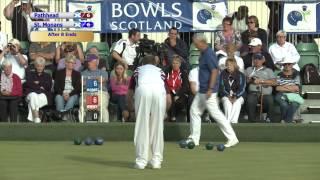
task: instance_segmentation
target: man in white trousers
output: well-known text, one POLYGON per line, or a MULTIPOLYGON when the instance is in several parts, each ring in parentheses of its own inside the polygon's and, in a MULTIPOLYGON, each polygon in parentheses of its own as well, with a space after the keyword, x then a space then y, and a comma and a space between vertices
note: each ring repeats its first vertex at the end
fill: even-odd
POLYGON ((220 109, 217 95, 219 82, 219 72, 218 67, 217 58, 215 54, 212 49, 208 46, 206 38, 203 34, 199 33, 194 35, 193 42, 197 48, 201 51, 201 55, 199 59, 199 90, 196 95, 192 103, 190 111, 190 116, 191 120, 190 125, 190 129, 191 133, 187 142, 193 141, 197 147, 199 145, 201 130, 201 116, 206 108, 210 114, 216 121, 221 130, 228 140, 224 147, 229 147, 234 146, 239 142, 233 129, 230 123, 226 118, 223 113, 220 109))
POLYGON ((136 119, 134 138, 134 142, 136 150, 136 156, 134 168, 139 169, 144 169, 147 165, 149 163, 153 169, 160 169, 163 158, 164 139, 163 136, 163 125, 166 108, 166 91, 164 79, 165 79, 165 74, 161 69, 155 66, 156 61, 154 56, 145 56, 143 60, 143 65, 137 68, 134 73, 134 77, 130 84, 130 89, 135 88, 134 100, 136 119), (151 156, 147 157, 150 150, 151 156))

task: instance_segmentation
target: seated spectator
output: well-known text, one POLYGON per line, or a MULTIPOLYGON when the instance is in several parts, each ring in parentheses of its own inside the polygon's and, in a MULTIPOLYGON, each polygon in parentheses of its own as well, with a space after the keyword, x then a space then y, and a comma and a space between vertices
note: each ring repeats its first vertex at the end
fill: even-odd
POLYGON ((49 69, 53 71, 55 70, 54 65, 55 62, 54 62, 56 47, 55 43, 43 42, 32 42, 30 45, 29 50, 30 64, 33 64, 33 61, 38 57, 43 57, 46 61, 46 69, 49 69))
POLYGON ((28 59, 27 56, 22 54, 21 51, 20 42, 16 39, 11 39, 0 55, 0 64, 1 64, 5 61, 3 60, 8 60, 10 61, 12 65, 12 69, 13 73, 18 75, 21 80, 24 80, 25 78, 25 68, 26 68, 28 63, 28 59))
POLYGON ((112 90, 111 97, 111 101, 116 104, 117 104, 117 120, 119 120, 123 122, 128 120, 129 116, 129 113, 127 107, 127 99, 126 94, 127 96, 130 80, 132 78, 127 76, 127 72, 125 68, 125 65, 121 62, 117 62, 114 67, 114 74, 111 75, 110 80, 111 92, 112 90))
POLYGON ((8 117, 8 111, 10 115, 10 121, 13 122, 17 122, 18 106, 18 104, 22 95, 22 90, 21 79, 17 75, 12 72, 12 65, 11 61, 7 60, 6 60, 2 63, 2 67, 3 71, 1 74, 1 84, 0 107, 0 121, 7 121, 8 117))
POLYGON ((26 96, 26 100, 28 104, 28 109, 29 111, 27 119, 35 123, 40 123, 41 121, 39 113, 39 109, 47 105, 51 105, 52 103, 52 96, 51 92, 52 86, 52 79, 50 75, 44 72, 45 65, 46 61, 43 57, 37 57, 34 62, 35 66, 35 71, 30 71, 27 73, 24 92, 26 96))
POLYGON ((286 32, 282 30, 281 30, 277 32, 276 37, 276 43, 272 44, 269 49, 269 52, 272 58, 275 65, 276 65, 277 69, 281 69, 281 62, 283 61, 286 56, 291 57, 291 60, 295 61, 294 69, 295 69, 298 71, 300 71, 300 69, 297 63, 299 62, 300 56, 296 49, 294 45, 286 41, 286 32))
POLYGON ((73 56, 74 55, 79 59, 81 63, 84 63, 84 54, 81 45, 81 43, 63 42, 61 45, 56 48, 55 58, 56 64, 58 64, 60 60, 67 56, 67 54, 69 50, 69 53, 72 46, 72 51, 74 52, 73 56), (68 48, 68 50, 65 49, 68 48))
MULTIPOLYGON (((99 93, 99 104, 100 104, 98 108, 100 108, 101 102, 103 106, 102 108, 102 112, 100 112, 100 115, 102 115, 102 122, 107 123, 109 122, 109 114, 108 109, 109 99, 109 95, 107 90, 107 86, 106 86, 108 78, 108 73, 105 71, 98 69, 99 59, 98 55, 93 54, 91 54, 86 56, 86 61, 88 61, 88 69, 83 71, 81 75, 83 78, 83 85, 86 85, 86 81, 89 79, 95 79, 98 81, 98 85, 99 87, 102 82, 102 87, 100 87, 103 91, 102 96, 101 98, 99 93)), ((80 100, 80 105, 79 116, 80 122, 84 122, 82 118, 80 117, 85 117, 86 113, 86 107, 81 107, 82 101, 81 103, 81 98, 80 100)), ((84 98, 90 94, 91 93, 87 92, 83 92, 83 104, 86 104, 86 98, 84 98)))
MULTIPOLYGON (((57 70, 60 70, 65 68, 66 66, 65 62, 65 58, 66 56, 71 55, 77 56, 76 55, 77 51, 76 47, 78 46, 76 44, 70 45, 72 44, 66 44, 64 49, 65 57, 59 60, 57 63, 56 61, 57 65, 57 70)), ((82 69, 82 64, 81 60, 77 59, 76 59, 74 67, 74 71, 75 70, 80 72, 82 69)))
POLYGON ((241 46, 241 33, 233 29, 232 24, 232 18, 230 17, 225 17, 223 20, 223 29, 222 31, 218 31, 215 36, 216 37, 215 42, 215 48, 217 51, 221 50, 225 52, 226 52, 225 47, 226 49, 226 45, 231 43, 236 45, 236 50, 239 50, 241 46))
POLYGON ((264 56, 261 54, 255 54, 253 57, 254 66, 246 69, 246 74, 248 86, 248 91, 247 102, 246 104, 249 121, 254 122, 256 122, 256 107, 259 102, 262 103, 264 109, 267 113, 267 117, 272 121, 274 122, 273 115, 273 105, 272 86, 275 85, 276 81, 273 71, 263 65, 266 61, 264 56))
POLYGON ((282 61, 283 71, 278 74, 277 81, 276 91, 277 91, 276 97, 275 99, 278 104, 279 102, 281 113, 281 122, 284 122, 289 123, 294 122, 293 119, 295 113, 298 109, 301 103, 297 101, 293 101, 288 98, 288 96, 297 96, 298 100, 303 98, 299 95, 300 87, 300 79, 299 72, 293 68, 295 61, 289 57, 287 57, 282 61))
POLYGON ((137 46, 138 48, 138 43, 140 39, 140 30, 135 28, 131 29, 130 29, 129 33, 128 38, 127 40, 122 39, 117 42, 114 48, 111 53, 112 57, 115 62, 119 62, 119 61, 125 64, 126 65, 126 69, 134 70, 134 61, 137 55, 136 48, 137 46))
POLYGON ((56 95, 55 98, 56 110, 60 112, 64 112, 69 110, 73 108, 77 103, 78 105, 79 97, 79 96, 81 92, 81 76, 80 72, 73 70, 76 59, 77 58, 73 55, 68 55, 65 59, 66 64, 66 68, 61 70, 57 71, 55 75, 55 79, 54 90, 56 95))
POLYGON ((267 50, 267 33, 264 29, 260 28, 259 27, 259 22, 257 17, 255 16, 249 16, 247 24, 248 28, 248 29, 241 34, 242 46, 240 50, 241 56, 244 56, 248 54, 249 52, 249 44, 253 38, 258 38, 261 40, 262 44, 262 48, 264 51, 267 50))
POLYGON ((253 60, 253 55, 257 53, 258 53, 262 54, 265 58, 265 63, 264 65, 272 70, 274 70, 274 64, 271 57, 269 53, 265 51, 263 51, 262 46, 262 41, 258 38, 253 38, 249 44, 249 54, 243 57, 244 64, 244 68, 247 69, 248 67, 252 67, 254 63, 253 60))
POLYGON ((171 104, 168 108, 169 120, 174 121, 172 122, 176 121, 176 118, 178 111, 185 108, 187 103, 188 97, 189 86, 188 85, 188 76, 187 74, 181 67, 182 58, 177 55, 173 57, 171 67, 167 70, 166 75, 166 81, 170 95, 171 99, 170 100, 171 104))
POLYGON ((173 27, 171 27, 168 34, 169 37, 164 41, 164 43, 168 49, 168 51, 166 55, 168 59, 167 60, 166 64, 162 64, 163 66, 168 67, 172 64, 172 60, 174 57, 174 55, 180 55, 178 56, 182 57, 182 61, 181 68, 186 71, 189 69, 188 60, 188 49, 187 45, 184 41, 180 39, 178 35, 179 33, 177 28, 173 27))
POLYGON ((233 22, 232 20, 232 25, 233 29, 241 33, 248 29, 247 28, 248 14, 249 10, 247 6, 239 6, 238 9, 239 10, 232 15, 233 22))
POLYGON ((220 89, 219 93, 222 99, 224 110, 227 120, 231 122, 232 123, 238 123, 238 120, 242 105, 244 103, 244 99, 243 97, 245 94, 246 83, 246 79, 244 74, 240 72, 236 62, 234 58, 228 58, 226 61, 226 69, 221 72, 220 79, 220 89))
MULTIPOLYGON (((109 67, 108 63, 107 65, 107 60, 100 57, 99 55, 99 51, 97 47, 96 46, 92 46, 94 47, 89 48, 87 52, 86 51, 86 55, 90 54, 94 54, 98 56, 99 58, 99 62, 98 69, 105 70, 103 71, 110 70, 109 67)), ((88 66, 88 62, 86 60, 84 63, 84 67, 86 70, 88 66)))
POLYGON ((244 72, 244 63, 242 58, 236 55, 235 54, 236 49, 235 45, 230 43, 226 47, 226 53, 222 52, 223 53, 217 56, 220 57, 218 61, 219 65, 219 69, 222 71, 226 68, 225 64, 227 59, 229 58, 233 58, 235 59, 240 72, 244 72))

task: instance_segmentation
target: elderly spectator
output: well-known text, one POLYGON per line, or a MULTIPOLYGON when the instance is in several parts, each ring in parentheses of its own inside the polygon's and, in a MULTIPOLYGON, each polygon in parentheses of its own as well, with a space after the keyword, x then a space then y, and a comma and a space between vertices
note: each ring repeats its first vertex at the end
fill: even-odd
POLYGON ((41 121, 39 114, 39 109, 47 105, 51 105, 52 103, 52 96, 51 92, 52 84, 52 79, 50 75, 44 72, 45 65, 46 61, 43 57, 39 57, 35 59, 35 71, 29 71, 26 77, 25 88, 26 101, 28 102, 28 107, 29 111, 27 120, 35 122, 33 123, 40 123, 41 121))
POLYGON ((28 37, 31 30, 31 25, 32 19, 31 21, 30 14, 33 12, 41 12, 42 10, 36 7, 34 7, 31 0, 21 0, 21 5, 16 6, 17 3, 19 3, 19 0, 12 0, 4 9, 4 16, 5 16, 7 20, 11 21, 12 30, 13 38, 17 39, 20 41, 29 41, 28 37))
POLYGON ((225 49, 227 44, 232 43, 236 45, 236 49, 238 50, 241 46, 241 36, 240 32, 233 29, 232 24, 232 18, 228 17, 225 17, 222 22, 223 24, 223 30, 216 33, 215 45, 215 49, 218 51, 221 50, 225 52, 227 51, 225 49))
POLYGON ((112 102, 117 104, 117 120, 125 121, 129 119, 129 114, 127 106, 127 100, 126 95, 128 94, 128 90, 131 77, 127 77, 127 69, 126 71, 125 66, 126 65, 121 62, 117 62, 114 67, 114 74, 112 74, 110 78, 111 94, 111 100, 112 102))
POLYGON ((244 56, 248 54, 249 52, 249 44, 253 38, 258 38, 261 40, 263 48, 265 51, 267 48, 267 33, 264 29, 260 28, 259 27, 259 22, 257 17, 255 16, 249 16, 247 24, 248 28, 247 30, 242 33, 241 34, 242 46, 240 50, 241 54, 241 56, 244 56))
MULTIPOLYGON (((225 64, 227 59, 229 58, 233 58, 235 59, 240 72, 244 72, 244 63, 242 58, 236 55, 235 56, 236 46, 233 44, 231 43, 226 45, 226 52, 227 53, 219 51, 221 52, 221 54, 217 56, 220 57, 218 62, 219 64, 219 68, 221 71, 225 69, 226 68, 225 64)), ((218 55, 218 52, 217 53, 218 55)))
POLYGON ((241 33, 248 29, 247 28, 248 14, 249 10, 247 6, 239 6, 238 9, 238 11, 233 14, 232 19, 233 19, 232 24, 233 29, 240 32, 241 33))
POLYGON ((300 56, 296 49, 294 45, 286 41, 286 32, 282 30, 281 30, 277 32, 276 36, 276 40, 277 42, 270 46, 269 51, 274 63, 274 64, 278 65, 276 66, 279 70, 281 67, 281 63, 284 59, 286 56, 291 57, 291 61, 292 59, 295 63, 294 67, 292 67, 298 71, 300 71, 300 69, 297 63, 299 62, 300 56))
POLYGON ((285 122, 288 123, 294 122, 293 119, 295 113, 299 107, 301 102, 297 101, 300 99, 301 101, 302 97, 299 95, 300 87, 300 79, 299 72, 293 68, 295 61, 289 57, 287 57, 282 61, 283 71, 278 74, 277 81, 276 91, 277 91, 276 97, 275 99, 280 106, 281 114, 281 122, 285 122), (288 96, 295 96, 294 101, 289 98, 288 96))
POLYGON ((21 79, 17 75, 12 72, 12 65, 11 61, 7 60, 5 60, 2 65, 3 71, 1 74, 1 84, 0 107, 0 120, 5 122, 8 118, 8 111, 10 115, 10 121, 12 122, 16 122, 17 120, 18 108, 18 104, 22 95, 22 90, 21 79))
POLYGON ((263 65, 266 61, 264 56, 262 54, 258 53, 259 54, 254 54, 253 59, 254 66, 246 69, 246 74, 248 86, 248 93, 246 107, 247 105, 247 111, 249 119, 249 121, 254 122, 256 122, 256 107, 259 102, 262 103, 263 107, 267 113, 267 117, 272 121, 276 121, 273 118, 273 101, 272 90, 273 90, 272 86, 275 85, 276 81, 273 71, 263 65), (260 102, 261 100, 262 98, 262 102, 260 102))
POLYGON ((62 112, 67 111, 71 109, 77 104, 79 100, 79 96, 81 92, 81 76, 80 72, 73 70, 76 59, 77 58, 73 55, 68 55, 65 59, 66 64, 66 68, 58 71, 56 72, 55 79, 54 90, 56 95, 55 98, 56 110, 60 112, 62 112))
POLYGON ((28 61, 28 60, 27 56, 22 54, 21 51, 20 42, 16 39, 11 39, 6 47, 5 47, 0 55, 0 63, 1 65, 4 60, 8 60, 10 61, 12 65, 12 69, 13 73, 17 74, 20 78, 20 79, 24 80, 25 78, 25 67, 27 67, 28 61))
POLYGON ((1 20, 0 23, 0 54, 5 47, 7 43, 7 35, 2 31, 1 30, 1 20))
POLYGON ((274 70, 275 69, 274 64, 271 57, 269 53, 265 51, 264 52, 262 46, 263 48, 262 41, 258 38, 254 38, 250 41, 249 46, 249 54, 243 57, 244 64, 244 68, 247 69, 248 67, 252 67, 254 63, 253 60, 253 55, 257 53, 258 53, 262 54, 265 58, 265 63, 264 65, 272 70, 274 70))
MULTIPOLYGON (((104 70, 106 70, 104 71, 109 70, 109 65, 107 64, 107 60, 100 57, 99 55, 99 51, 97 47, 96 46, 92 46, 94 47, 91 47, 87 50, 86 55, 90 54, 94 54, 98 56, 99 56, 99 62, 98 69, 104 70)), ((88 62, 86 60, 84 63, 84 67, 86 70, 88 66, 88 62)))
POLYGON ((172 64, 172 61, 174 57, 174 55, 179 55, 181 58, 182 56, 181 68, 184 70, 188 70, 188 60, 187 62, 188 56, 188 49, 187 45, 184 41, 180 39, 178 35, 179 33, 177 28, 173 27, 171 27, 168 34, 169 37, 164 41, 165 44, 168 49, 168 53, 166 54, 168 58, 168 60, 167 64, 170 65, 172 64))
POLYGON ((166 75, 166 83, 168 87, 168 89, 170 93, 170 98, 169 102, 171 102, 171 106, 168 107, 169 119, 170 121, 175 122, 178 111, 185 108, 187 103, 188 97, 188 92, 189 88, 188 83, 188 76, 186 72, 181 68, 182 59, 183 58, 177 55, 173 56, 172 63, 169 69, 167 70, 166 75))
MULTIPOLYGON (((107 123, 109 122, 109 114, 108 110, 109 96, 107 89, 107 86, 106 86, 108 78, 108 73, 105 71, 98 69, 99 59, 100 58, 96 55, 94 54, 90 54, 86 56, 86 61, 88 61, 88 69, 83 71, 81 74, 84 80, 83 85, 85 85, 88 79, 96 79, 98 83, 99 87, 101 82, 102 84, 102 89, 103 93, 101 98, 99 93, 99 103, 100 101, 99 109, 101 105, 103 105, 102 110, 103 111, 99 114, 102 115, 102 122, 107 123)), ((83 122, 81 116, 85 117, 86 113, 86 107, 81 107, 79 111, 79 116, 80 122, 83 122)), ((91 93, 85 92, 81 95, 84 97, 88 96, 91 93)), ((83 98, 83 104, 86 104, 86 98, 83 98)), ((80 100, 80 104, 82 104, 81 99, 80 100)))
POLYGON ((32 42, 30 45, 29 50, 30 64, 31 64, 35 63, 33 61, 38 57, 43 57, 46 61, 46 68, 48 68, 52 70, 54 70, 53 64, 54 66, 54 62, 56 47, 55 43, 43 42, 32 42))
POLYGON ((73 53, 81 63, 84 63, 84 54, 81 45, 81 43, 63 42, 61 45, 56 48, 55 56, 55 60, 58 65, 59 61, 65 57, 66 57, 67 54, 72 51, 73 53))
POLYGON ((236 62, 234 58, 228 58, 226 61, 226 69, 221 72, 220 79, 220 88, 219 93, 222 98, 222 101, 224 109, 225 114, 228 121, 232 123, 238 123, 238 120, 241 109, 242 104, 244 103, 244 99, 246 84, 246 79, 244 74, 240 72, 236 62))
POLYGON ((131 29, 130 28, 128 39, 126 40, 122 39, 117 42, 111 54, 113 59, 117 62, 119 61, 125 64, 126 65, 126 69, 134 70, 134 61, 137 55, 136 50, 137 45, 138 47, 138 42, 140 39, 140 30, 135 28, 131 29))
MULTIPOLYGON (((77 45, 75 44, 66 44, 64 49, 65 57, 59 60, 59 61, 55 63, 59 64, 57 66, 57 70, 60 70, 65 68, 66 66, 65 62, 65 58, 66 56, 71 55, 72 55, 76 56, 77 50, 77 45)), ((77 59, 75 61, 74 70, 79 71, 79 73, 82 69, 82 64, 81 60, 77 59)), ((57 49, 59 49, 58 47, 57 49)))

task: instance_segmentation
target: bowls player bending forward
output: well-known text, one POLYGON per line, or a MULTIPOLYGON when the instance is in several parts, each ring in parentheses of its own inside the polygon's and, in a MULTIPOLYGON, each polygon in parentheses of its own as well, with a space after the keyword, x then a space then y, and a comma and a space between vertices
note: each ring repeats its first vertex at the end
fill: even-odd
MULTIPOLYGON (((153 169, 160 169, 163 158, 164 141, 163 134, 163 124, 166 111, 166 95, 167 93, 165 83, 165 75, 163 71, 156 66, 157 62, 155 56, 145 56, 142 61, 143 65, 137 68, 134 73, 134 78, 131 79, 130 86, 129 97, 132 97, 133 89, 135 89, 134 94, 134 103, 136 118, 134 137, 134 141, 136 152, 136 156, 134 168, 139 169, 144 169, 149 163, 153 169), (151 154, 150 161, 148 162, 149 147, 151 154)), ((132 108, 132 100, 129 99, 128 103, 132 108)))

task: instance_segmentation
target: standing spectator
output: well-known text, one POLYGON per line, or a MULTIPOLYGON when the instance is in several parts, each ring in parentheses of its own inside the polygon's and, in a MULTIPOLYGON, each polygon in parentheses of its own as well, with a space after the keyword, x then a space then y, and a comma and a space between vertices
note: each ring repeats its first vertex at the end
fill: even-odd
MULTIPOLYGON (((75 44, 66 44, 64 50, 64 56, 65 54, 64 58, 63 58, 58 61, 56 61, 57 65, 57 70, 60 70, 65 68, 66 66, 65 61, 65 57, 69 55, 74 55, 75 57, 77 52, 79 51, 77 49, 77 45, 75 44)), ((75 61, 74 70, 79 71, 79 73, 82 69, 82 63, 80 59, 76 59, 75 61)))
POLYGON ((273 61, 269 53, 265 51, 264 52, 262 46, 263 48, 262 41, 258 38, 254 38, 250 41, 249 46, 249 54, 243 57, 244 64, 244 68, 247 69, 248 67, 252 67, 254 63, 253 60, 253 55, 257 53, 258 53, 262 54, 265 58, 265 63, 264 65, 272 70, 276 69, 275 68, 273 61))
POLYGON ((35 123, 40 123, 41 121, 39 113, 39 109, 47 105, 51 105, 52 103, 52 96, 51 92, 52 86, 52 79, 50 75, 44 72, 45 65, 46 61, 43 57, 39 57, 35 59, 35 72, 31 71, 29 71, 26 77, 25 87, 25 91, 24 92, 26 96, 26 100, 28 104, 28 107, 29 111, 27 119, 34 122, 35 123))
POLYGON ((248 11, 249 11, 247 6, 239 6, 238 9, 238 11, 233 14, 232 19, 233 19, 232 23, 233 29, 240 32, 241 33, 245 31, 246 30, 247 30, 248 15, 248 11))
MULTIPOLYGON (((225 69, 226 68, 225 64, 227 59, 229 58, 233 58, 235 59, 240 72, 244 72, 244 64, 243 59, 235 54, 236 48, 237 47, 233 44, 231 43, 226 45, 226 52, 227 53, 219 51, 222 53, 217 56, 221 58, 219 58, 219 68, 221 71, 225 69)), ((216 53, 218 54, 218 52, 216 53)))
POLYGON ((227 137, 228 141, 225 145, 225 147, 229 147, 234 146, 239 143, 235 133, 230 123, 221 111, 217 99, 217 94, 219 82, 218 83, 219 76, 219 72, 218 68, 217 59, 212 49, 208 46, 206 38, 203 34, 196 34, 193 38, 194 43, 197 48, 201 51, 201 55, 199 61, 199 81, 200 87, 198 92, 195 97, 191 106, 190 115, 191 118, 190 127, 191 134, 185 143, 192 141, 198 146, 199 145, 201 128, 201 116, 205 109, 207 109, 212 117, 215 119, 224 135, 227 137))
POLYGON ((272 121, 276 121, 273 118, 273 105, 272 86, 275 85, 276 81, 273 71, 263 65, 265 62, 265 58, 262 54, 258 53, 253 56, 253 58, 254 66, 246 69, 246 74, 248 86, 248 90, 247 103, 246 103, 249 121, 254 122, 256 122, 256 108, 257 104, 261 101, 262 98, 262 103, 263 107, 267 113, 267 117, 272 121))
POLYGON ((289 123, 294 122, 293 119, 295 113, 298 109, 300 105, 299 102, 295 101, 290 101, 288 97, 289 96, 294 96, 295 98, 302 99, 299 94, 300 88, 300 79, 299 72, 293 68, 294 64, 295 64, 295 60, 293 60, 289 57, 286 57, 282 64, 284 66, 282 72, 279 73, 277 79, 277 84, 276 88, 277 94, 275 99, 280 106, 281 114, 281 122, 284 122, 289 123))
POLYGON ((125 64, 126 65, 126 69, 134 70, 134 61, 137 56, 136 47, 138 47, 138 43, 140 39, 140 30, 135 28, 134 28, 129 31, 129 35, 127 40, 122 39, 117 42, 111 54, 113 59, 117 62, 119 61, 125 64))
POLYGON ((29 41, 29 34, 31 30, 31 25, 32 19, 31 21, 30 14, 33 12, 42 12, 42 10, 38 8, 34 7, 31 0, 21 0, 21 5, 16 6, 17 3, 19 3, 19 0, 12 0, 4 9, 4 16, 5 16, 7 20, 11 21, 12 30, 13 38, 17 39, 20 41, 29 41))
POLYGON ((298 71, 300 71, 300 69, 297 63, 299 62, 300 56, 296 49, 294 45, 286 41, 286 32, 282 30, 281 30, 277 32, 276 37, 277 42, 270 46, 269 51, 274 63, 278 69, 281 69, 281 63, 284 59, 286 57, 291 57, 291 60, 295 61, 295 64, 293 68, 297 70, 298 71))
POLYGON ((30 64, 34 64, 33 60, 34 61, 38 56, 43 57, 46 61, 46 69, 49 69, 53 71, 55 70, 54 66, 54 62, 56 47, 55 43, 43 42, 32 42, 30 45, 29 50, 30 64))
POLYGON ((59 61, 65 57, 71 50, 71 48, 74 54, 81 63, 84 63, 84 54, 81 45, 81 43, 63 42, 61 45, 56 48, 55 58, 56 64, 59 64, 59 61))
POLYGON ((1 26, 1 20, 0 23, 0 53, 1 53, 3 49, 4 49, 7 44, 7 36, 3 31, 2 33, 1 26))
POLYGON ((0 120, 5 122, 8 118, 8 111, 10 115, 10 121, 12 122, 16 122, 17 120, 18 108, 18 104, 22 95, 22 90, 21 79, 17 75, 12 72, 12 65, 11 61, 7 60, 5 60, 2 65, 3 71, 1 74, 1 85, 0 106, 0 120))
POLYGON ((170 119, 173 123, 174 122, 176 121, 176 117, 179 110, 186 108, 186 103, 187 105, 189 87, 188 84, 188 76, 186 72, 181 68, 182 59, 183 58, 177 55, 173 56, 172 63, 166 73, 166 81, 168 88, 170 92, 170 98, 171 106, 168 107, 169 121, 170 119))
POLYGON ((127 107, 127 101, 126 96, 128 93, 129 84, 131 77, 127 77, 127 70, 125 69, 125 65, 121 62, 117 62, 114 67, 114 75, 111 75, 110 82, 112 94, 111 95, 111 100, 112 102, 117 104, 117 120, 122 120, 123 122, 127 120, 129 117, 129 113, 127 107))
POLYGON ((226 52, 225 47, 226 49, 226 45, 232 43, 236 45, 236 50, 239 50, 241 46, 241 36, 240 32, 233 29, 232 24, 232 18, 230 17, 225 17, 223 20, 223 30, 217 32, 215 38, 216 36, 215 43, 215 48, 217 51, 221 50, 225 52, 226 52))
POLYGON ((242 46, 240 52, 241 52, 241 56, 244 56, 248 54, 249 52, 249 44, 253 38, 258 38, 261 40, 262 44, 262 48, 263 50, 267 50, 267 43, 268 45, 267 38, 267 33, 264 29, 260 28, 259 27, 259 22, 257 17, 255 16, 249 16, 247 24, 248 28, 248 29, 241 34, 242 46))
POLYGON ((166 55, 168 59, 167 64, 167 65, 171 65, 174 57, 174 55, 179 55, 181 58, 182 56, 181 68, 186 71, 189 69, 188 60, 188 47, 186 43, 182 40, 180 39, 178 33, 179 35, 178 29, 175 27, 171 27, 168 34, 169 37, 164 41, 165 44, 168 49, 168 53, 166 55))
POLYGON ((246 79, 244 74, 240 72, 236 62, 234 58, 228 58, 226 61, 226 69, 221 72, 220 83, 220 89, 219 93, 222 98, 222 101, 226 117, 229 122, 234 123, 238 123, 238 120, 242 105, 244 102, 244 98, 246 86, 246 79))
POLYGON ((21 53, 20 42, 16 39, 11 39, 6 47, 5 47, 0 55, 0 63, 1 65, 4 60, 8 60, 10 61, 12 65, 12 69, 13 73, 17 74, 24 82, 25 78, 25 68, 26 68, 28 63, 28 59, 26 55, 24 55, 21 53))
MULTIPOLYGON (((102 122, 107 123, 109 122, 109 115, 108 108, 109 100, 109 96, 106 85, 108 80, 108 73, 105 71, 98 69, 99 59, 98 55, 93 54, 91 54, 86 56, 86 61, 88 61, 88 69, 83 71, 81 75, 83 78, 83 85, 85 85, 87 80, 90 79, 96 79, 98 82, 99 87, 102 82, 102 88, 101 86, 103 92, 101 98, 99 95, 99 99, 100 105, 105 105, 101 108, 102 110, 103 111, 99 113, 102 115, 102 122)), ((81 107, 79 111, 79 116, 80 122, 84 123, 83 122, 82 120, 82 116, 81 112, 82 113, 84 118, 86 114, 86 107, 81 107)), ((84 97, 83 100, 83 104, 86 104, 86 98, 84 98, 90 94, 87 92, 83 92, 82 96, 84 97)), ((80 99, 80 103, 81 105, 81 101, 80 99)))
POLYGON ((76 59, 77 58, 73 55, 68 55, 65 59, 66 64, 66 68, 58 71, 56 72, 55 79, 54 90, 56 95, 55 98, 56 110, 60 112, 62 112, 67 111, 71 109, 77 104, 79 100, 79 96, 81 92, 81 76, 80 72, 73 70, 76 59))

